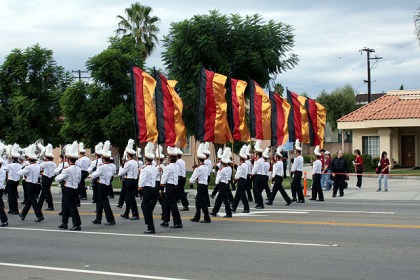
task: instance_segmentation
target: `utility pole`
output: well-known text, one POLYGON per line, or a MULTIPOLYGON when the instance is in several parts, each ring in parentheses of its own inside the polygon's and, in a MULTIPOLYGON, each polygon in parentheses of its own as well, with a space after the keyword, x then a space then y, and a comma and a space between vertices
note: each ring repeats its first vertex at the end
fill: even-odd
POLYGON ((88 73, 87 71, 79 70, 73 70, 72 73, 78 73, 78 78, 80 82, 82 78, 87 78, 86 79, 91 78, 88 76, 84 76, 82 77, 82 73, 88 73))
POLYGON ((371 95, 371 71, 370 60, 376 60, 382 59, 382 57, 378 57, 376 56, 373 58, 370 57, 370 53, 374 53, 375 51, 374 49, 366 48, 366 47, 360 50, 361 55, 363 53, 361 52, 366 52, 367 56, 367 71, 368 79, 363 81, 368 84, 368 102, 369 104, 372 100, 371 95))

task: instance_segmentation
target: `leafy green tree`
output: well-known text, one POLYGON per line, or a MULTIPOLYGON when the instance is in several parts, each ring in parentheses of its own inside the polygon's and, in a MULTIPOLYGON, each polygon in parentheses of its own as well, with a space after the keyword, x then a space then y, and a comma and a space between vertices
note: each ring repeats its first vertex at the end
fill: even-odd
POLYGON ((162 57, 170 78, 178 80, 181 97, 184 101, 184 118, 188 133, 192 133, 195 127, 196 101, 199 75, 201 66, 225 75, 232 73, 232 77, 244 80, 255 79, 263 88, 270 80, 270 76, 292 69, 298 63, 298 57, 294 54, 290 53, 294 45, 294 36, 292 26, 271 20, 266 23, 259 14, 243 17, 237 14, 224 15, 214 10, 205 15, 196 15, 190 19, 172 23, 168 35, 164 36, 162 57))
POLYGON ((316 101, 323 105, 326 109, 327 113, 327 121, 331 126, 334 132, 337 128, 337 120, 342 117, 359 108, 361 106, 357 104, 355 97, 354 90, 349 84, 344 86, 336 89, 329 93, 323 90, 320 95, 316 99, 316 101))
POLYGON ((35 141, 40 138, 47 142, 57 145, 61 143, 59 132, 62 122, 59 103, 60 96, 72 81, 73 77, 70 73, 65 71, 63 67, 57 65, 53 57, 53 51, 42 47, 39 44, 23 49, 13 49, 0 67, 0 112, 2 115, 0 123, 0 138, 9 143, 17 142, 22 145, 27 145, 35 141))
POLYGON ((131 5, 130 7, 125 9, 126 18, 120 15, 116 16, 119 19, 117 34, 120 34, 134 38, 135 43, 138 50, 141 54, 143 59, 147 58, 155 49, 158 42, 157 34, 159 31, 158 24, 160 20, 157 16, 152 16, 152 7, 142 5, 137 2, 131 5))
POLYGON ((278 83, 277 83, 275 84, 274 85, 274 92, 282 96, 283 96, 284 90, 284 88, 282 84, 278 83))

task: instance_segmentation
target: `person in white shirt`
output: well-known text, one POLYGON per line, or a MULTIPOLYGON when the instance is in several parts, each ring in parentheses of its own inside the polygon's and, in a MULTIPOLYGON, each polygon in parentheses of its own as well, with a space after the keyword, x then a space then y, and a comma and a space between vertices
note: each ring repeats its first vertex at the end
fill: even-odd
POLYGON ((249 213, 249 205, 248 200, 246 194, 247 185, 248 171, 249 166, 246 162, 247 158, 246 151, 247 146, 245 144, 241 149, 239 154, 240 160, 240 164, 237 168, 236 173, 234 179, 238 182, 235 197, 233 201, 232 208, 232 212, 236 212, 236 210, 240 200, 241 200, 244 206, 244 211, 241 213, 249 213))
POLYGON ((39 180, 40 174, 40 167, 37 163, 37 156, 35 153, 37 147, 33 144, 27 148, 26 154, 29 160, 29 164, 25 168, 18 171, 19 176, 26 176, 27 192, 27 200, 28 200, 19 216, 20 216, 21 220, 25 220, 26 216, 32 206, 34 211, 37 218, 34 222, 40 222, 44 220, 43 214, 37 202, 36 196, 37 190, 37 185, 39 180))
POLYGON ((53 211, 54 207, 53 200, 51 192, 51 187, 54 175, 54 171, 57 167, 53 160, 52 145, 49 143, 46 147, 45 157, 45 161, 40 164, 42 175, 41 183, 42 181, 42 191, 39 198, 38 203, 41 209, 42 209, 43 204, 45 200, 48 206, 46 211, 53 211))
POLYGON ((318 146, 316 146, 314 152, 316 159, 313 163, 312 175, 313 179, 312 190, 312 196, 309 200, 316 200, 318 196, 319 201, 324 201, 324 198, 321 184, 322 170, 322 163, 321 158, 322 156, 318 146))
POLYGON ((68 165, 63 168, 60 173, 56 176, 55 181, 60 183, 63 187, 62 191, 63 193, 63 198, 62 223, 57 228, 64 229, 68 229, 68 224, 69 218, 71 215, 72 219, 73 227, 69 230, 76 231, 81 231, 81 221, 79 213, 77 207, 77 203, 76 199, 79 198, 79 193, 78 189, 82 175, 81 168, 75 164, 78 157, 78 145, 75 140, 71 146, 67 154, 68 161, 68 165))
POLYGON ((113 175, 111 178, 110 183, 108 187, 108 196, 110 199, 115 198, 113 187, 112 183, 114 179, 114 177, 116 173, 117 168, 114 162, 114 158, 112 156, 109 161, 109 165, 112 167, 113 175))
MULTIPOLYGON (((91 174, 95 171, 96 171, 99 166, 103 164, 102 159, 102 155, 103 143, 101 142, 95 146, 95 160, 91 161, 91 163, 88 169, 88 173, 91 174)), ((91 181, 92 195, 92 203, 97 203, 98 193, 98 185, 97 180, 93 180, 91 181)))
POLYGON ((271 166, 270 153, 271 149, 267 147, 263 153, 264 163, 264 177, 265 175, 264 184, 264 190, 266 194, 267 200, 270 195, 269 176, 270 178, 271 173, 270 168, 271 170, 271 166))
POLYGON ((81 179, 78 187, 79 195, 81 200, 87 200, 87 196, 85 180, 86 180, 89 174, 88 169, 91 163, 91 160, 85 155, 86 151, 83 143, 81 141, 79 144, 79 153, 80 155, 76 162, 76 164, 81 170, 81 179))
POLYGON ((145 148, 144 152, 145 152, 144 156, 146 160, 146 164, 141 169, 139 181, 138 186, 139 190, 143 190, 143 198, 141 206, 147 229, 144 233, 149 234, 155 234, 155 229, 153 217, 153 213, 156 203, 158 195, 155 188, 156 180, 156 167, 152 164, 154 157, 154 152, 153 154, 154 147, 154 143, 148 142, 145 148))
POLYGON ((293 197, 292 201, 297 201, 297 203, 304 203, 305 201, 301 185, 301 181, 303 168, 303 158, 301 154, 302 149, 300 146, 300 142, 297 138, 295 145, 295 156, 291 170, 291 174, 293 175, 293 180, 291 184, 292 195, 293 197))
POLYGON ((256 207, 254 208, 258 209, 262 209, 264 208, 264 204, 262 196, 262 193, 266 184, 264 180, 266 179, 265 174, 265 161, 262 156, 263 152, 262 148, 260 147, 261 141, 262 140, 257 140, 254 147, 255 153, 257 159, 254 163, 253 169, 252 169, 251 173, 254 178, 254 195, 256 207))
POLYGON ((248 199, 248 202, 253 202, 253 198, 252 191, 253 190, 252 185, 252 178, 251 174, 253 166, 252 166, 250 150, 250 145, 247 145, 246 151, 247 159, 246 161, 248 174, 247 179, 247 186, 246 191, 248 199))
POLYGON ((8 225, 8 218, 4 210, 4 205, 3 198, 2 200, 5 185, 6 177, 7 175, 5 170, 3 167, 4 160, 0 155, 0 220, 1 224, 0 227, 7 227, 8 225))
POLYGON ((273 189, 266 203, 268 205, 272 205, 276 195, 278 191, 279 191, 283 198, 286 202, 286 206, 289 206, 292 202, 292 201, 285 190, 284 189, 282 184, 284 176, 284 171, 282 157, 282 151, 283 147, 279 146, 276 151, 275 158, 275 162, 273 165, 272 178, 271 178, 274 184, 273 189))
POLYGON ((183 206, 183 208, 179 211, 189 211, 189 203, 187 198, 187 194, 185 193, 186 175, 186 169, 185 162, 182 158, 182 151, 178 148, 176 148, 178 153, 177 158, 176 164, 178 165, 179 169, 178 181, 178 185, 177 192, 178 198, 183 206))
POLYGON ((232 168, 228 165, 231 161, 231 148, 226 147, 223 152, 222 156, 221 161, 223 165, 221 169, 217 173, 215 182, 216 186, 219 186, 219 193, 216 199, 216 201, 213 209, 211 215, 216 216, 219 211, 222 204, 222 202, 225 206, 226 216, 225 214, 224 218, 232 218, 232 212, 230 207, 229 196, 230 191, 229 184, 230 179, 231 181, 232 172, 232 168))
POLYGON ((196 208, 196 212, 194 216, 191 220, 192 222, 211 223, 211 220, 209 215, 208 206, 208 188, 209 168, 205 163, 206 157, 203 150, 204 150, 203 144, 201 143, 197 151, 197 157, 199 165, 195 168, 192 175, 190 179, 191 186, 196 180, 198 184, 197 187, 197 193, 195 206, 196 208), (202 210, 205 218, 200 222, 201 212, 202 210))
POLYGON ((20 156, 18 152, 19 146, 16 144, 14 144, 11 151, 12 163, 10 163, 4 168, 7 173, 8 180, 7 181, 7 187, 6 185, 8 196, 9 211, 8 213, 12 215, 19 215, 18 202, 18 188, 20 177, 17 172, 22 169, 22 165, 20 164, 18 160, 20 156))
POLYGON ((163 208, 163 221, 160 225, 164 227, 169 227, 170 215, 172 212, 173 222, 173 226, 170 228, 183 228, 182 222, 179 211, 177 205, 177 192, 179 168, 178 163, 177 165, 178 148, 168 147, 167 149, 169 156, 169 164, 164 168, 161 180, 161 185, 165 187, 164 203, 163 208))

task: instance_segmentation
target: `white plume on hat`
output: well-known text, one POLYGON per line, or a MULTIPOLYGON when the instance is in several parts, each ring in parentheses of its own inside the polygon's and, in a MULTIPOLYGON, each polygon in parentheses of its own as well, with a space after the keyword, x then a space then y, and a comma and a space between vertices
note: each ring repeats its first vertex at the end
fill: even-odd
POLYGON ((178 148, 174 147, 167 147, 167 151, 168 155, 173 156, 177 156, 178 154, 178 148))
POLYGON ((82 143, 81 141, 79 144, 79 153, 85 153, 86 151, 84 145, 83 141, 82 143))
POLYGON ((147 159, 152 160, 153 160, 155 156, 154 153, 154 144, 152 142, 148 142, 145 147, 144 151, 144 155, 147 159))
POLYGON ((100 155, 102 155, 103 144, 104 143, 100 142, 95 146, 95 154, 100 155))
POLYGON ((226 147, 223 151, 223 153, 221 157, 221 159, 222 163, 227 164, 231 162, 231 149, 228 147, 226 147))
POLYGON ((181 149, 180 148, 176 148, 177 150, 177 155, 183 155, 183 153, 181 149))
POLYGON ((300 140, 298 139, 296 139, 295 146, 295 150, 302 151, 302 148, 300 144, 300 140))
POLYGON ((104 144, 102 150, 102 156, 106 158, 110 158, 112 155, 112 153, 110 149, 111 145, 110 141, 108 139, 104 144))
POLYGON ((79 152, 78 150, 79 146, 77 142, 78 141, 74 141, 71 145, 69 143, 66 147, 66 156, 69 158, 77 159, 79 156, 79 152))
POLYGON ((163 153, 163 149, 161 145, 158 145, 156 149, 156 150, 155 154, 157 159, 164 159, 165 157, 165 155, 163 153))
POLYGON ((141 158, 142 157, 141 154, 142 149, 141 148, 137 148, 137 158, 141 158))
POLYGON ((35 152, 36 152, 36 145, 34 144, 32 144, 26 149, 25 154, 29 159, 33 160, 37 160, 37 156, 35 152))
POLYGON ((5 145, 6 155, 8 158, 12 158, 12 153, 11 155, 12 147, 14 146, 10 145, 7 145, 6 147, 5 145))
POLYGON ((66 156, 68 156, 71 145, 70 144, 66 144, 64 147, 63 151, 64 150, 65 157, 66 156))
POLYGON ((261 140, 256 140, 254 147, 254 149, 255 151, 260 153, 264 151, 263 150, 261 147, 261 140))
POLYGON ((205 153, 206 145, 205 143, 200 143, 197 151, 197 157, 201 159, 206 159, 207 157, 205 153))
POLYGON ((1 158, 3 154, 5 149, 5 144, 4 146, 3 142, 0 141, 0 158, 1 158))
POLYGON ((19 145, 15 143, 11 149, 11 157, 15 158, 19 158, 20 156, 19 149, 19 145))
POLYGON ((219 148, 217 154, 217 158, 220 159, 221 159, 223 152, 222 148, 219 148))
POLYGON ((204 145, 203 153, 206 155, 210 155, 211 153, 209 149, 210 145, 210 142, 205 142, 204 145))
POLYGON ((281 157, 282 156, 283 146, 281 145, 279 146, 278 146, 276 150, 276 154, 281 157))
POLYGON ((264 150, 263 155, 263 157, 267 159, 271 158, 270 157, 270 148, 268 147, 264 150))
POLYGON ((53 152, 53 146, 50 144, 48 144, 45 149, 45 156, 51 158, 53 158, 54 157, 53 152))
POLYGON ((248 147, 245 143, 245 145, 243 145, 239 153, 239 155, 242 159, 246 159, 248 158, 247 153, 246 154, 247 148, 248 147))
POLYGON ((247 156, 251 156, 251 152, 250 154, 251 149, 251 145, 247 144, 249 145, 246 145, 246 152, 245 152, 247 156))
POLYGON ((314 154, 317 156, 321 156, 320 149, 321 148, 317 145, 314 150, 314 154))
POLYGON ((129 139, 127 145, 125 149, 125 152, 131 155, 135 155, 136 153, 136 151, 134 149, 134 145, 135 143, 133 139, 129 139))
POLYGON ((42 157, 45 155, 46 150, 45 146, 44 146, 40 143, 38 143, 37 146, 40 150, 39 156, 42 157))

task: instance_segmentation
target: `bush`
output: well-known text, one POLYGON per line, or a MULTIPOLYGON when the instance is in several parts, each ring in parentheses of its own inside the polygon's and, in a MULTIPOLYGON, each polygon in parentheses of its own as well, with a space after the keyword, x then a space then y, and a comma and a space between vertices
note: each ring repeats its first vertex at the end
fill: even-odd
POLYGON ((303 155, 304 163, 311 163, 312 157, 309 155, 303 155))

